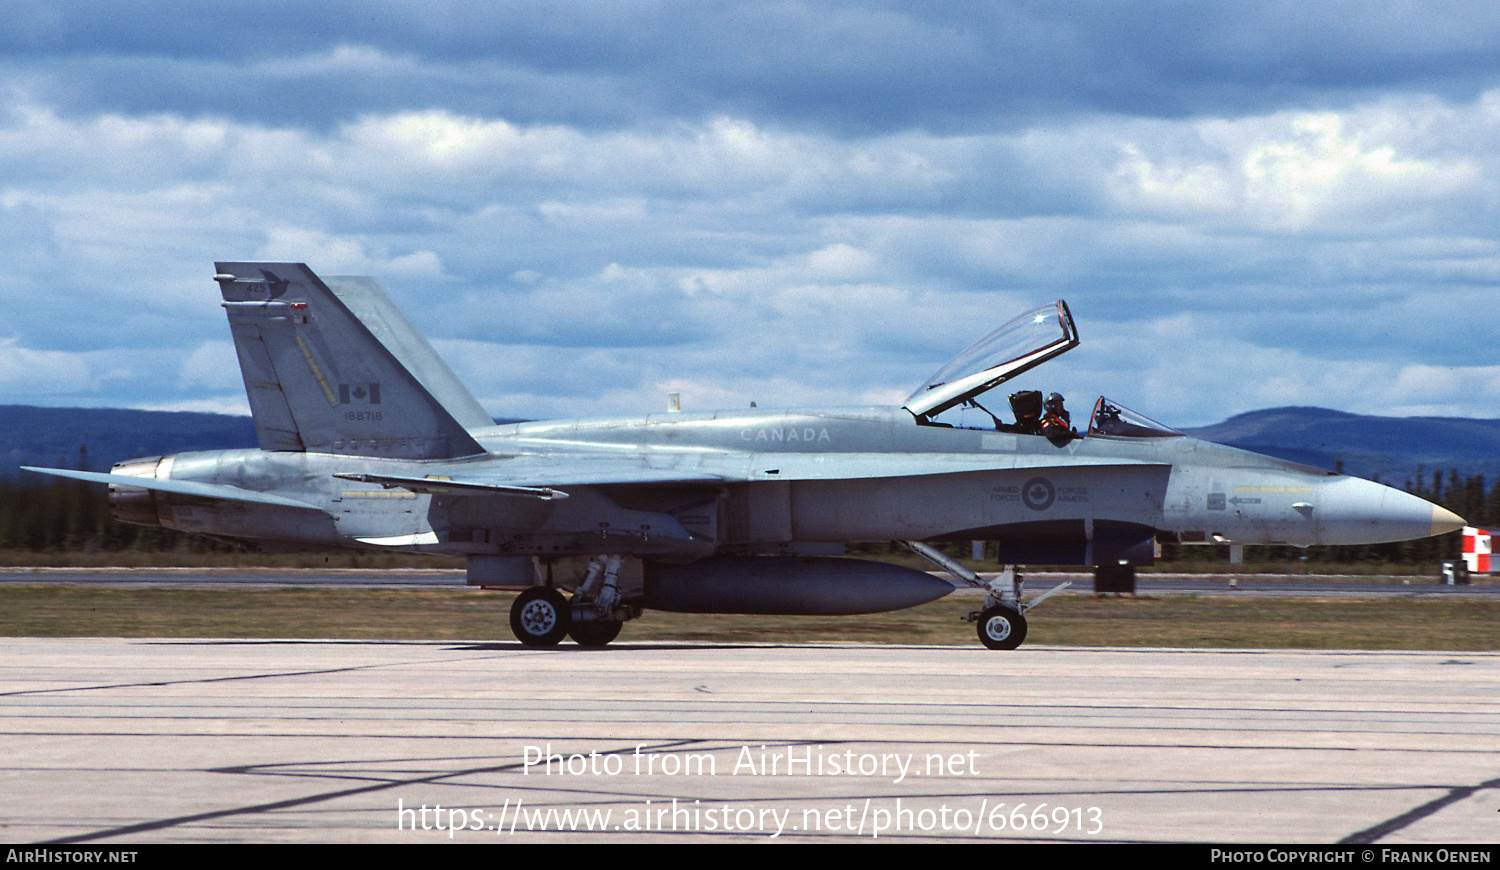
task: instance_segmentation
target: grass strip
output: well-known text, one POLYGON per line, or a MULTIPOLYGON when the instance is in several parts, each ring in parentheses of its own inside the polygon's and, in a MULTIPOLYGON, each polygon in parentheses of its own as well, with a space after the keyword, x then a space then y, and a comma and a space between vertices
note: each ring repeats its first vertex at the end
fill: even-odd
MULTIPOLYGON (((508 619, 512 594, 469 589, 374 589, 312 588, 238 589, 100 587, 41 584, 0 587, 0 637, 316 638, 355 639, 512 640, 508 619)), ((1224 595, 1163 595, 1134 598, 1101 598, 1085 594, 1056 595, 1030 614, 1029 645, 1486 651, 1500 649, 1500 602, 1442 597, 1342 598, 1283 598, 1224 595)), ((955 645, 977 645, 974 628, 959 617, 979 605, 977 596, 953 597, 894 613, 841 617, 675 614, 652 611, 625 626, 620 640, 684 640, 730 642, 853 642, 955 645)))

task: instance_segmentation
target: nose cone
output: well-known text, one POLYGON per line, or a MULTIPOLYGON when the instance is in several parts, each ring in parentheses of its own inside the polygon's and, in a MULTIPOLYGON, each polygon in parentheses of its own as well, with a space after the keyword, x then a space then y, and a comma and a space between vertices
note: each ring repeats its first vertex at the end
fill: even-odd
POLYGON ((1374 544, 1418 539, 1458 530, 1467 525, 1462 518, 1444 508, 1413 495, 1373 482, 1351 477, 1342 477, 1326 482, 1320 487, 1318 503, 1315 509, 1320 541, 1327 544, 1374 544))
POLYGON ((1432 521, 1430 535, 1434 536, 1460 530, 1468 525, 1465 519, 1438 505, 1432 505, 1432 521))

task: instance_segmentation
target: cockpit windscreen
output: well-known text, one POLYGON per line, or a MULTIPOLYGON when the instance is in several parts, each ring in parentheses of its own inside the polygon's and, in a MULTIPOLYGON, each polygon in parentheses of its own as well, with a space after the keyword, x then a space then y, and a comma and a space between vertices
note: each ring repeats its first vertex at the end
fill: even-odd
POLYGON ((1183 433, 1176 431, 1141 414, 1129 410, 1101 395, 1095 406, 1088 429, 1088 436, 1102 436, 1140 438, 1183 437, 1183 433))

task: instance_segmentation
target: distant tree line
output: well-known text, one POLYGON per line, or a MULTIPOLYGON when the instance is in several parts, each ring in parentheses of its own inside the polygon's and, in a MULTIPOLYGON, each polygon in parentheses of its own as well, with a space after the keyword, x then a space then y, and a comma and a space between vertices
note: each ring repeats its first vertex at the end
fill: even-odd
MULTIPOLYGON (((17 480, 0 480, 0 549, 31 551, 227 551, 233 547, 211 539, 168 529, 120 523, 111 516, 104 486, 60 478, 39 479, 35 474, 17 480)), ((1299 559, 1305 556, 1310 561, 1346 563, 1371 562, 1414 564, 1457 558, 1459 552, 1458 533, 1433 538, 1383 545, 1314 547, 1303 550, 1292 548, 1252 548, 1249 557, 1260 560, 1299 559)), ((1500 481, 1487 487, 1483 475, 1463 476, 1457 470, 1428 472, 1420 468, 1405 483, 1404 490, 1441 505, 1467 519, 1471 525, 1500 529, 1500 481)), ((1164 561, 1199 560, 1207 557, 1206 547, 1167 546, 1164 550, 1164 561)), ((87 449, 81 449, 77 467, 87 467, 87 449)), ((967 545, 950 547, 955 555, 967 556, 967 545)), ((857 547, 857 551, 874 553, 882 547, 857 547)), ((1227 552, 1215 556, 1227 559, 1227 552)))

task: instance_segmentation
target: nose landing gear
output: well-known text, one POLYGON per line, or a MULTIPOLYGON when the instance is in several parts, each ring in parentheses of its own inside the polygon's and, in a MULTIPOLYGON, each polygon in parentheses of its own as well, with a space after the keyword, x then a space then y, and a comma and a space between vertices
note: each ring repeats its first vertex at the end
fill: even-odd
POLYGON ((1024 642, 1027 634, 1027 620, 1023 614, 1047 598, 1070 585, 1071 580, 1058 585, 1027 603, 1021 601, 1023 579, 1014 565, 1004 565, 1001 572, 992 580, 986 582, 975 573, 928 544, 914 541, 902 541, 909 549, 971 586, 988 591, 982 609, 967 614, 966 621, 975 622, 979 640, 986 647, 993 650, 1015 650, 1024 642))
POLYGON ((992 650, 1015 650, 1024 642, 1027 631, 1027 621, 1021 613, 1001 603, 983 609, 979 614, 976 624, 979 639, 983 645, 992 650))

